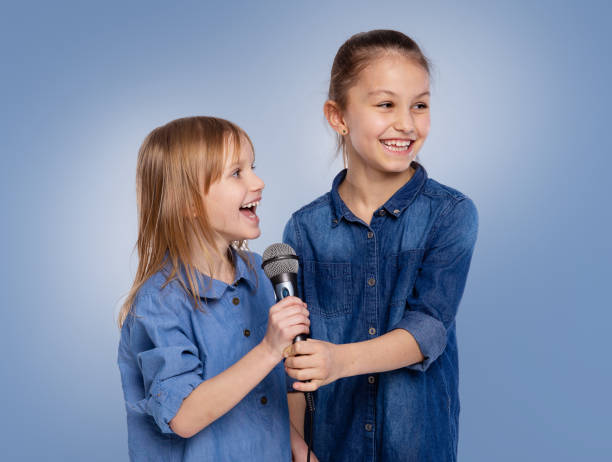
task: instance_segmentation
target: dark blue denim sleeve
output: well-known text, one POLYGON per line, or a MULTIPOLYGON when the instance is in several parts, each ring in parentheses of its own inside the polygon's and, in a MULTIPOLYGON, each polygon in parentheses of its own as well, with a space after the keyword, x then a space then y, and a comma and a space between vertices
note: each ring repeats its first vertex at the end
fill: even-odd
POLYGON ((451 203, 441 215, 432 231, 432 236, 427 246, 415 284, 415 288, 407 299, 405 313, 402 319, 394 328, 401 328, 410 332, 418 343, 425 360, 408 368, 424 371, 445 350, 447 339, 447 330, 454 320, 464 289, 477 235, 478 219, 476 207, 469 198, 463 198, 456 202, 451 203))
POLYGON ((172 433, 169 423, 176 414, 183 401, 203 380, 203 363, 198 350, 191 338, 189 324, 177 313, 185 303, 176 297, 163 299, 160 295, 145 295, 138 296, 133 307, 134 316, 130 340, 131 348, 135 353, 143 377, 145 397, 141 406, 152 416, 163 433, 172 433))

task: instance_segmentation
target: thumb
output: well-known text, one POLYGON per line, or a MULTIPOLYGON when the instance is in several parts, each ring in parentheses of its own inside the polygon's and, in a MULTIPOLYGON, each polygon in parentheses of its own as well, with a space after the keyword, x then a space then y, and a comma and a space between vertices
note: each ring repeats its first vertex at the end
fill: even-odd
POLYGON ((290 345, 286 347, 283 351, 283 358, 287 358, 291 356, 295 355, 294 346, 294 344, 290 344, 290 345))

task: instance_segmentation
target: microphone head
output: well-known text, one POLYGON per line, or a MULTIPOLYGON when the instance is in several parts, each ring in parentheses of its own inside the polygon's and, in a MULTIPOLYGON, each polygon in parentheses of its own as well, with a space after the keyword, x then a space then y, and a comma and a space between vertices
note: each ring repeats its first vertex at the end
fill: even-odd
POLYGON ((292 247, 284 243, 278 243, 270 245, 266 248, 263 254, 263 260, 262 267, 266 275, 270 279, 284 273, 293 273, 297 274, 299 265, 295 251, 292 247))

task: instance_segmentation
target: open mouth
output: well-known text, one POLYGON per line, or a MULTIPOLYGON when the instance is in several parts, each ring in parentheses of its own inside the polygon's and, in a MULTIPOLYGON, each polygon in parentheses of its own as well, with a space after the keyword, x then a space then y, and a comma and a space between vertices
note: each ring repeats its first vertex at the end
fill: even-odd
POLYGON ((396 153, 407 153, 411 150, 414 140, 407 140, 394 139, 390 140, 379 140, 385 149, 391 152, 396 153))
POLYGON ((252 220, 254 220, 258 219, 256 212, 257 206, 259 205, 260 201, 261 200, 257 200, 249 203, 247 203, 241 206, 239 210, 244 216, 252 220))

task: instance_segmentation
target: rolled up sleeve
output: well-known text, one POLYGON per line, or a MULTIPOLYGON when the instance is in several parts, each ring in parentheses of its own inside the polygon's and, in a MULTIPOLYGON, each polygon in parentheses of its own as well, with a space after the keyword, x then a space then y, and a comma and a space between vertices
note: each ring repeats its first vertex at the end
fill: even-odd
POLYGON ((478 219, 476 207, 469 198, 463 198, 453 204, 439 217, 437 225, 432 230, 432 235, 416 278, 414 288, 407 300, 404 316, 394 327, 404 329, 412 334, 425 358, 422 362, 409 366, 410 369, 424 371, 443 353, 447 342, 447 331, 454 321, 458 306, 462 297, 477 235, 478 219))
POLYGON ((140 405, 154 420, 163 433, 173 433, 168 424, 178 411, 183 401, 203 380, 203 359, 194 343, 188 316, 179 312, 186 309, 182 300, 162 299, 158 296, 143 295, 138 297, 133 308, 134 316, 131 334, 131 341, 143 379, 144 391, 144 399, 140 405))

